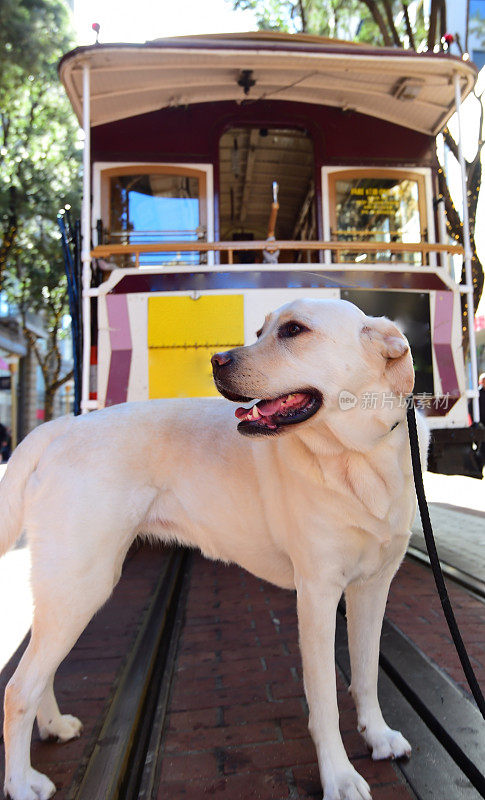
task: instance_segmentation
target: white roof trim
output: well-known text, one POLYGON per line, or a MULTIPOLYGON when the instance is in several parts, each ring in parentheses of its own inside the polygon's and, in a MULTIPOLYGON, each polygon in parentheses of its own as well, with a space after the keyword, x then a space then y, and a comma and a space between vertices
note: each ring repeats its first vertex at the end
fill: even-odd
POLYGON ((459 73, 463 98, 472 90, 476 77, 475 65, 447 55, 411 54, 407 51, 364 47, 343 43, 329 45, 327 39, 320 45, 289 36, 273 40, 253 34, 245 40, 237 37, 233 41, 202 38, 161 41, 144 45, 103 45, 76 49, 63 58, 60 65, 60 76, 78 118, 82 122, 82 67, 88 63, 91 74, 91 126, 95 126, 167 107, 215 101, 273 99, 319 104, 350 109, 434 136, 440 131, 455 110, 454 74, 459 73), (406 78, 422 83, 418 96, 411 100, 397 99, 392 92, 397 83, 406 78), (242 69, 251 69, 256 83, 246 98, 237 80, 242 69))

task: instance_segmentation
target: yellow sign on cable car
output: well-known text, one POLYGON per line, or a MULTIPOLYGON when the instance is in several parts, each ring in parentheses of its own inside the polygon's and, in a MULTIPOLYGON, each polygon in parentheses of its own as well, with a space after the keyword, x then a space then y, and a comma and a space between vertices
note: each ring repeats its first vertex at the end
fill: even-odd
POLYGON ((151 297, 148 301, 148 337, 149 399, 160 397, 174 397, 219 396, 212 379, 210 356, 218 350, 227 349, 244 344, 244 295, 227 295, 203 296, 196 300, 186 296, 168 297, 151 297))

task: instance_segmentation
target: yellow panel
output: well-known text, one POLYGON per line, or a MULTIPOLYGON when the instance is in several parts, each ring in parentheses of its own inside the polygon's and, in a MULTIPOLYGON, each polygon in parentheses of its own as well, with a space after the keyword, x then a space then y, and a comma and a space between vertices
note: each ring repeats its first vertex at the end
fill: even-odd
POLYGON ((243 295, 205 295, 196 300, 186 296, 168 297, 149 297, 148 302, 148 347, 161 347, 212 346, 220 350, 223 343, 226 348, 244 344, 244 308, 243 295))
POLYGON ((213 382, 210 358, 217 349, 213 347, 196 347, 186 348, 180 347, 166 348, 152 348, 148 349, 149 363, 149 398, 176 397, 219 396, 213 382))

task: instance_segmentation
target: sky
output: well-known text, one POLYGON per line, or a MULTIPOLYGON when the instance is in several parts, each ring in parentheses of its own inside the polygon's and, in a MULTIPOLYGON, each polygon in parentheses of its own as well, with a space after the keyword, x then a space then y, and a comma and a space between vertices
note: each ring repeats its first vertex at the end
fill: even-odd
POLYGON ((74 0, 74 15, 78 44, 92 44, 95 40, 95 34, 92 29, 92 23, 96 22, 100 24, 100 42, 140 42, 161 37, 189 34, 255 30, 257 26, 252 12, 232 11, 232 4, 223 0, 153 0, 138 0, 131 2, 124 0, 74 0))

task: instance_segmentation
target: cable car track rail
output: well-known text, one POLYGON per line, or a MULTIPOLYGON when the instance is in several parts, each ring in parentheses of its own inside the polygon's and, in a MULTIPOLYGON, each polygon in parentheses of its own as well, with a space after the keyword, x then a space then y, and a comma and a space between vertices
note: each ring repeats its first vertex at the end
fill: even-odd
POLYGON ((174 550, 167 561, 155 588, 150 605, 135 642, 128 656, 127 661, 81 780, 72 784, 66 800, 135 800, 142 783, 150 774, 148 756, 153 745, 157 719, 164 718, 163 698, 166 698, 174 664, 175 650, 184 607, 183 596, 186 577, 187 553, 181 550, 174 550))

